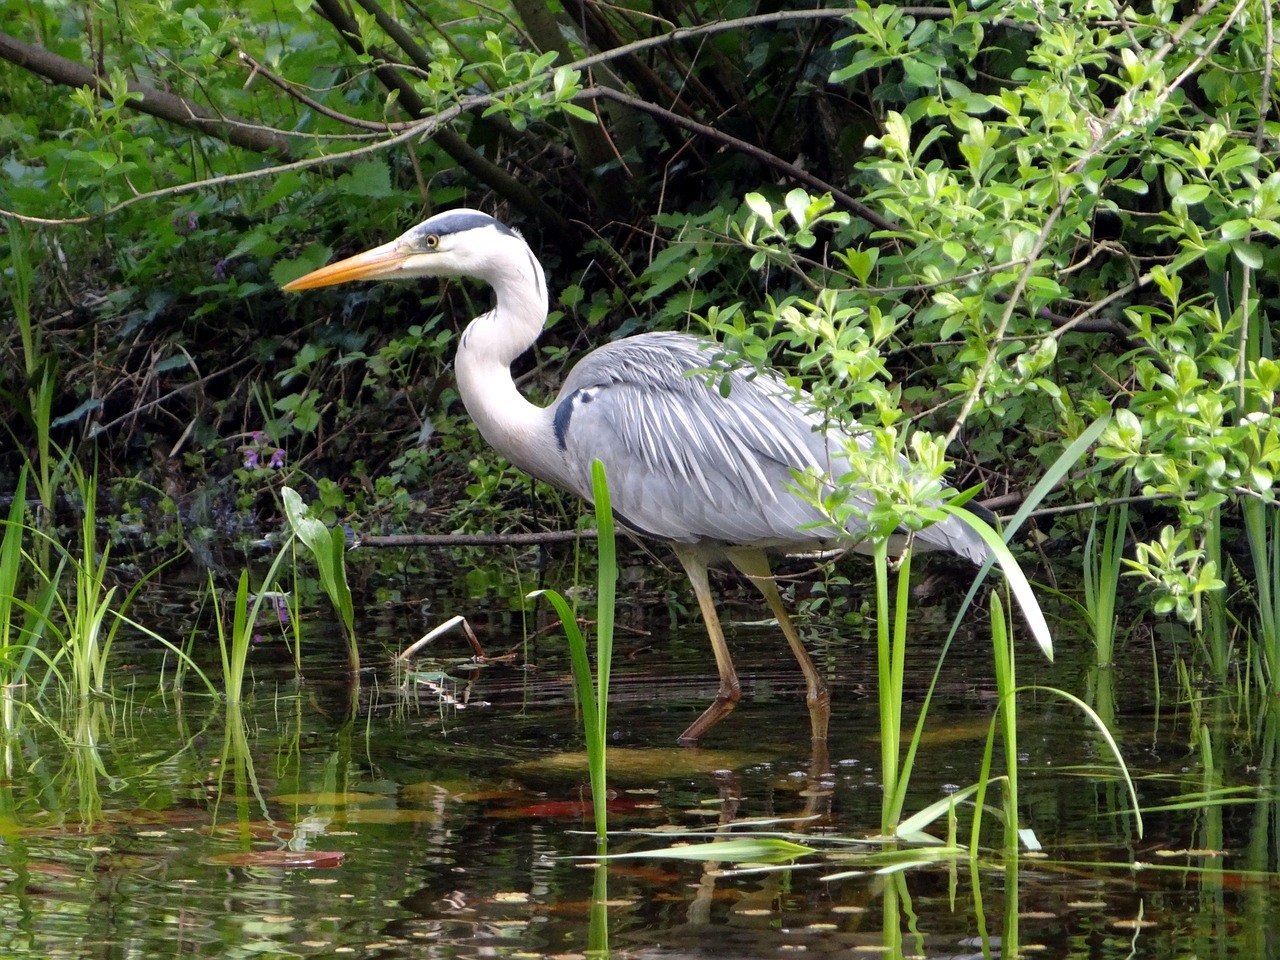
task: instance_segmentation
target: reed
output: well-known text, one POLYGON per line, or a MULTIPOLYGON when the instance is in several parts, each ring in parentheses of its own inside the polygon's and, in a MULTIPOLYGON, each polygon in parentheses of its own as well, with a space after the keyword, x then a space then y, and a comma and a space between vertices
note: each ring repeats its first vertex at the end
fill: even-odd
POLYGON ((586 641, 578 625, 574 610, 561 594, 550 590, 541 590, 528 594, 530 598, 545 597, 552 605, 561 621, 569 647, 578 700, 582 715, 588 762, 597 842, 602 846, 606 840, 607 824, 606 759, 608 693, 612 659, 617 573, 615 527, 605 468, 601 461, 593 460, 592 467, 594 506, 597 529, 597 560, 596 670, 594 680, 586 641))
POLYGON ((1254 570, 1253 587, 1257 627, 1269 688, 1274 693, 1280 683, 1280 509, 1251 497, 1245 497, 1241 505, 1247 539, 1254 570))
POLYGON ((210 573, 208 589, 215 602, 216 625, 223 676, 223 696, 228 704, 237 705, 243 702, 244 680, 254 633, 262 607, 279 577, 281 567, 286 558, 292 556, 291 542, 287 542, 276 554, 257 591, 251 593, 249 571, 241 571, 231 605, 230 622, 228 626, 224 605, 218 602, 219 593, 210 573))
POLYGON ((1095 510, 1084 548, 1083 569, 1084 605, 1091 630, 1095 653, 1095 664, 1100 667, 1110 666, 1114 660, 1117 625, 1116 609, 1119 579, 1123 567, 1122 558, 1128 520, 1128 503, 1123 502, 1109 505, 1105 511, 1106 519, 1099 539, 1099 511, 1095 510))

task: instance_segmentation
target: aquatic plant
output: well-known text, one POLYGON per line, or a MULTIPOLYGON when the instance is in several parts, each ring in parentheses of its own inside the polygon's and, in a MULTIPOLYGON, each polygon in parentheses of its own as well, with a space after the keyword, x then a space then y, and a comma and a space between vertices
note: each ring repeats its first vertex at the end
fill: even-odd
POLYGON ((218 603, 219 593, 210 572, 208 589, 215 602, 216 615, 215 619, 223 677, 223 695, 229 704, 240 704, 243 698, 245 673, 249 652, 252 647, 254 634, 263 605, 269 602, 273 586, 278 580, 281 567, 286 558, 292 555, 290 538, 276 554, 258 589, 251 594, 249 570, 241 570, 231 607, 230 625, 226 624, 226 613, 222 604, 218 603))
POLYGON ((560 619, 569 646, 579 706, 581 710, 586 743, 597 843, 605 843, 607 827, 606 757, 608 696, 613 642, 617 573, 614 521, 605 467, 598 459, 592 462, 593 497, 597 531, 596 671, 594 681, 586 642, 571 606, 561 594, 552 590, 539 590, 528 595, 532 598, 545 597, 552 605, 560 619))
POLYGON ((1247 539, 1254 572, 1252 585, 1262 652, 1267 669, 1266 683, 1273 692, 1280 687, 1280 508, 1251 497, 1245 497, 1241 505, 1247 539))
POLYGON ((1128 519, 1128 503, 1124 501, 1108 505, 1100 542, 1098 535, 1100 509, 1095 509, 1083 552, 1083 575, 1084 607, 1091 629, 1095 650, 1095 664, 1100 667, 1112 665, 1116 636, 1116 604, 1119 580, 1123 566, 1121 562, 1128 519))
POLYGON ((36 560, 24 552, 26 535, 33 532, 25 524, 26 494, 30 466, 25 462, 20 470, 7 518, 0 522, 4 532, 0 537, 0 702, 3 708, 2 729, 9 732, 15 728, 14 691, 23 684, 52 610, 66 564, 65 556, 53 569, 35 567, 36 560), (39 570, 39 576, 32 576, 32 568, 39 570))
POLYGON ((348 665, 353 677, 358 677, 360 666, 359 648, 354 626, 354 606, 345 566, 345 533, 340 526, 330 528, 319 520, 308 515, 306 505, 299 494, 291 488, 283 487, 281 493, 287 519, 294 535, 308 550, 315 560, 322 586, 342 624, 347 645, 348 665))

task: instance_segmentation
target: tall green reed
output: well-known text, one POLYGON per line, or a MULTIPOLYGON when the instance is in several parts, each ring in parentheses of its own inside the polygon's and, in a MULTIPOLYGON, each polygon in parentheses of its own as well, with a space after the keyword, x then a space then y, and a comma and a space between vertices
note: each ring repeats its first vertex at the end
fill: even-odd
POLYGON ((35 561, 25 550, 27 534, 32 532, 25 523, 27 485, 30 465, 24 464, 20 469, 13 500, 6 518, 0 522, 4 530, 0 538, 0 730, 13 731, 16 725, 16 693, 26 681, 28 671, 42 637, 57 595, 65 564, 65 558, 56 568, 39 570, 39 576, 31 572, 35 561))
MULTIPOLYGON (((959 507, 948 505, 944 509, 973 528, 989 547, 992 556, 979 571, 955 615, 918 713, 915 728, 896 771, 888 777, 893 781, 892 796, 887 796, 882 805, 882 827, 892 827, 887 832, 905 839, 911 839, 940 817, 948 815, 953 805, 974 794, 986 781, 986 774, 975 784, 960 791, 948 801, 939 801, 906 819, 902 819, 911 772, 923 735, 929 707, 941 678, 946 656, 967 612, 992 566, 998 562, 1005 576, 1005 583, 1022 612, 1025 623, 1044 654, 1052 660, 1052 637, 1031 585, 1007 545, 1031 514, 1099 438, 1109 422, 1109 417, 1102 417, 1083 430, 1045 471, 1006 526, 1002 537, 984 523, 959 507)), ((1100 730, 1120 763, 1136 807, 1136 796, 1110 732, 1088 705, 1067 692, 1053 690, 1079 706, 1100 730)), ((882 721, 895 715, 893 708, 882 711, 882 721)), ((899 732, 882 729, 881 735, 899 738, 899 732)), ((1015 676, 1010 645, 1009 676, 1015 676)), ((984 770, 990 772, 989 752, 984 757, 984 770)), ((899 760, 886 751, 883 760, 899 760)), ((981 806, 974 815, 981 816, 981 806)))
POLYGON ((215 598, 216 626, 223 676, 223 695, 228 703, 237 705, 243 702, 245 673, 254 635, 263 606, 272 595, 273 587, 278 581, 281 567, 286 558, 292 556, 291 537, 276 554, 258 589, 251 593, 249 570, 242 570, 237 582, 237 588, 231 599, 230 625, 226 621, 226 612, 223 605, 216 602, 219 595, 211 572, 209 576, 209 593, 215 598))
POLYGON ((69 461, 68 474, 73 479, 81 512, 78 535, 70 546, 46 532, 28 526, 25 530, 48 547, 50 556, 59 557, 57 567, 40 562, 37 551, 31 551, 29 569, 35 583, 32 602, 13 600, 28 614, 21 632, 23 644, 19 667, 25 677, 34 658, 42 661, 47 669, 35 688, 35 697, 43 697, 52 683, 67 697, 82 699, 107 693, 112 647, 123 625, 157 642, 184 661, 212 693, 212 684, 187 653, 159 634, 127 616, 130 607, 143 587, 175 557, 135 578, 128 590, 109 583, 110 543, 99 544, 98 481, 96 470, 87 474, 76 461, 69 461))
POLYGON ((606 760, 608 693, 612 659, 617 573, 615 529, 605 467, 599 460, 592 460, 593 497, 597 529, 597 560, 596 671, 594 681, 586 642, 571 606, 561 594, 551 590, 534 591, 529 598, 546 597, 560 618, 569 646, 578 700, 582 714, 588 761, 597 842, 602 846, 606 842, 607 822, 606 760))
POLYGON ((1083 569, 1084 606, 1091 629, 1095 652, 1095 665, 1102 667, 1111 665, 1114 660, 1117 625, 1116 605, 1121 572, 1123 567, 1122 558, 1128 519, 1128 503, 1123 502, 1109 505, 1105 512, 1106 518, 1099 540, 1099 511, 1095 510, 1084 548, 1083 569))
MULTIPOLYGON (((1211 676, 1220 682, 1227 681, 1231 660, 1231 638, 1228 626, 1227 605, 1227 592, 1225 588, 1205 592, 1203 622, 1198 635, 1209 665, 1211 676)), ((1204 539, 1205 566, 1220 571, 1227 570, 1222 546, 1222 520, 1223 508, 1221 504, 1211 510, 1204 539)))
POLYGON ((1272 692, 1280 688, 1280 508, 1251 497, 1245 497, 1241 505, 1246 535, 1254 570, 1253 591, 1263 658, 1267 668, 1267 682, 1272 692))

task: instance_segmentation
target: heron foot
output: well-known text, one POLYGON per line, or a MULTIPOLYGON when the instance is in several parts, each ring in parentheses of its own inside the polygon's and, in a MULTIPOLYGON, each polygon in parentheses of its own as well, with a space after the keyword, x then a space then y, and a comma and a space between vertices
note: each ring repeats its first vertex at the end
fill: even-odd
POLYGON ((824 753, 828 733, 830 714, 830 694, 824 682, 818 691, 811 690, 806 699, 811 721, 811 738, 815 744, 823 744, 824 753))
POLYGON ((714 701, 677 739, 677 743, 682 746, 694 746, 703 735, 732 712, 740 698, 740 687, 736 684, 727 687, 723 685, 714 701))

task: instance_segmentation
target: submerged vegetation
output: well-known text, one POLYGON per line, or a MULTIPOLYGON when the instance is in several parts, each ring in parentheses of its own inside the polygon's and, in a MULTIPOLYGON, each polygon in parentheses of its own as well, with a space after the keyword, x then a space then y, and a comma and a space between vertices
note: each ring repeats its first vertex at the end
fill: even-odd
MULTIPOLYGON (((991 636, 994 698, 970 779, 944 799, 910 792, 949 638, 920 700, 908 691, 922 563, 877 541, 864 602, 832 574, 807 602, 835 632, 863 635, 878 652, 878 844, 830 858, 884 877, 885 916, 911 903, 898 871, 941 863, 1001 861, 1016 894, 1019 848, 1035 846, 1036 824, 1022 820, 1020 722, 1027 697, 1070 702, 1106 776, 1106 813, 1141 831, 1143 777, 1115 700, 1116 674, 1140 659, 1155 700, 1177 699, 1203 780, 1161 807, 1203 810, 1203 847, 1223 843, 1222 810, 1276 791, 1280 721, 1280 428, 1276 317, 1280 315, 1280 187, 1275 12, 1269 0, 1118 7, 1107 0, 775 10, 715 3, 511 5, 250 2, 224 7, 137 0, 97 6, 0 0, 0 246, 6 308, 0 311, 0 498, 0 743, 8 760, 25 722, 60 731, 88 824, 100 815, 98 743, 122 694, 112 683, 121 639, 166 651, 166 692, 227 702, 225 749, 245 827, 260 786, 246 757, 252 650, 274 611, 301 678, 301 620, 326 598, 347 665, 346 737, 373 696, 359 587, 347 578, 349 544, 382 533, 518 534, 577 523, 577 505, 486 452, 460 409, 448 369, 461 321, 486 309, 463 285, 370 286, 287 302, 281 283, 447 206, 484 207, 525 232, 555 280, 545 338, 518 366, 527 391, 548 396, 582 350, 641 330, 681 328, 723 343, 727 362, 777 366, 852 437, 852 473, 834 491, 799 475, 796 488, 840 520, 872 497, 871 528, 885 537, 959 515, 971 498, 1007 517, 998 573, 946 614, 991 636), (150 586, 188 564, 200 570, 186 644, 136 613, 150 586), (1092 668, 1077 688, 1023 681, 1025 636, 1047 651, 1089 645, 1092 668), (1233 732, 1253 780, 1228 783, 1222 760, 1233 732), (994 808, 1005 835, 983 844, 982 821, 994 808)), ((605 835, 608 691, 617 569, 604 486, 597 487, 598 556, 596 680, 569 602, 549 593, 567 631, 587 741, 597 837, 605 835)), ((801 828, 768 826, 678 856, 729 861, 828 856, 801 828)), ((1256 803, 1248 875, 1280 870, 1266 805, 1256 803)), ((815 761, 809 790, 820 797, 831 772, 815 761)), ((525 614, 527 586, 517 572, 512 604, 525 614)), ((1016 895, 1004 935, 1017 946, 1016 895)))

